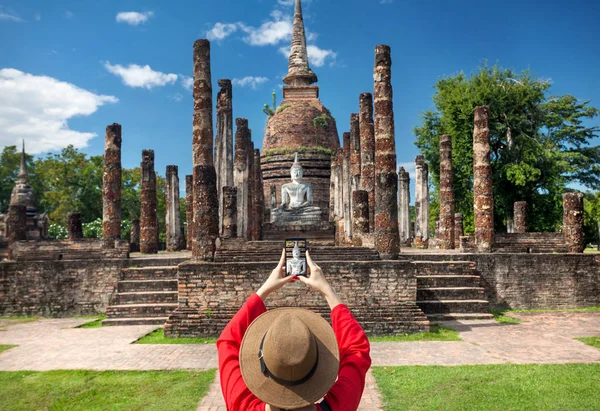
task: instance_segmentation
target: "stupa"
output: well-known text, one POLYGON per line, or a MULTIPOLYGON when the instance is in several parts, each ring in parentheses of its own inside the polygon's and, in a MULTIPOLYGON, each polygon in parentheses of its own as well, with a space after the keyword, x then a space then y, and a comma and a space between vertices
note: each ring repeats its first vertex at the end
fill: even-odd
POLYGON ((303 181, 311 186, 313 191, 314 205, 324 211, 321 217, 324 222, 329 221, 329 199, 331 168, 331 157, 340 146, 336 123, 330 112, 319 100, 319 87, 313 84, 318 81, 317 75, 310 68, 308 58, 301 0, 296 0, 288 72, 283 80, 287 85, 283 87, 283 100, 272 116, 268 119, 265 132, 261 162, 265 198, 272 198, 272 192, 276 193, 275 204, 281 204, 281 186, 290 182, 290 169, 294 163, 296 152, 300 153, 304 172, 303 181))

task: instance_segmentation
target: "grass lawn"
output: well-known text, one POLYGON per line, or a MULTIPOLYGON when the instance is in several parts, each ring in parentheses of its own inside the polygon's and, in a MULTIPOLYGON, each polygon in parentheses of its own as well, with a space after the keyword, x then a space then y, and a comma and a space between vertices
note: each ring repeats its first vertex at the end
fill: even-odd
POLYGON ((0 353, 2 353, 2 352, 15 347, 18 345, 0 345, 0 353))
POLYGON ((504 314, 511 311, 506 310, 496 309, 491 309, 490 311, 493 315, 494 316, 494 320, 500 323, 521 323, 521 320, 518 319, 504 314))
POLYGON ((98 371, 69 371, 32 372, 28 371, 10 372, 0 372, 0 403, 3 409, 10 410, 182 410, 195 410, 200 400, 206 393, 215 376, 215 371, 128 371, 124 372, 110 371, 96 372, 98 371))
POLYGON ((586 344, 597 348, 600 349, 600 337, 584 337, 580 338, 576 338, 576 340, 583 342, 586 344))
POLYGON ((588 248, 584 250, 584 253, 589 254, 600 254, 600 251, 597 250, 597 248, 588 248))
POLYGON ((92 317, 90 318, 95 318, 95 320, 84 324, 77 327, 75 328, 100 328, 102 325, 102 321, 106 319, 107 318, 104 314, 99 316, 92 317))
POLYGON ((164 335, 164 330, 160 328, 142 337, 135 342, 135 344, 212 344, 216 343, 216 338, 209 337, 191 338, 169 338, 164 335))
POLYGON ((430 332, 392 336, 369 336, 369 342, 402 342, 425 341, 462 341, 457 331, 437 325, 431 325, 430 332))
POLYGON ((600 364, 568 364, 566 365, 494 365, 443 367, 436 366, 420 367, 374 367, 373 372, 385 405, 385 410, 455 410, 459 409, 480 410, 583 410, 600 409, 600 364))
POLYGON ((517 313, 540 313, 563 312, 593 312, 600 311, 600 305, 595 307, 578 308, 572 309, 541 309, 519 310, 518 309, 512 310, 508 310, 505 312, 512 313, 510 312, 517 313))
POLYGON ((36 321, 40 318, 38 317, 16 316, 0 316, 0 320, 7 320, 11 321, 10 324, 7 324, 3 326, 0 326, 0 330, 1 329, 9 325, 12 325, 26 323, 36 321))

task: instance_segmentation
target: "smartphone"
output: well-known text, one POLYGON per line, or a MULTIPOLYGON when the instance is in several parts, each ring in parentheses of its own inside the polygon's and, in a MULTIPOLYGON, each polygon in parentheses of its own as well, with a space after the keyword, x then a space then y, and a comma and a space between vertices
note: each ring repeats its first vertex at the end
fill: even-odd
POLYGON ((308 245, 306 238, 287 238, 285 241, 285 257, 286 276, 307 276, 309 272, 306 256, 306 252, 308 245))

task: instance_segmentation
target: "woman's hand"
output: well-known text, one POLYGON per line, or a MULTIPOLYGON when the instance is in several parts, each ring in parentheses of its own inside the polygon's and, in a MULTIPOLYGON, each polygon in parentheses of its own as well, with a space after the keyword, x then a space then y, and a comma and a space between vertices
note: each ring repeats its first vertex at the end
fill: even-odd
POLYGON ((259 289, 257 293, 264 302, 270 294, 278 290, 288 283, 293 281, 298 278, 294 276, 285 276, 285 249, 283 249, 280 261, 276 268, 272 272, 268 278, 265 282, 259 289))
POLYGON ((312 259, 308 250, 306 256, 307 262, 310 269, 310 277, 305 277, 301 276, 297 278, 314 290, 320 292, 326 299, 331 309, 340 304, 341 302, 335 292, 326 279, 321 268, 312 259))

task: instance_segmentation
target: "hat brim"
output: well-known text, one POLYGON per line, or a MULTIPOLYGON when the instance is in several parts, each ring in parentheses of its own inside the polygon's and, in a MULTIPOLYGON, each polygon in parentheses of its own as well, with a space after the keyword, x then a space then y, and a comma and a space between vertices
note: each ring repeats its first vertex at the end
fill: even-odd
POLYGON ((334 332, 328 322, 319 315, 308 310, 296 308, 283 308, 268 311, 254 320, 247 330, 243 338, 240 350, 240 366, 243 379, 250 391, 263 402, 280 408, 289 409, 301 408, 314 403, 323 397, 336 381, 339 368, 339 350, 334 332), (318 349, 318 364, 314 375, 307 381, 299 385, 289 386, 279 384, 262 373, 258 354, 261 341, 269 328, 280 315, 292 312, 302 320, 316 338, 318 349))

